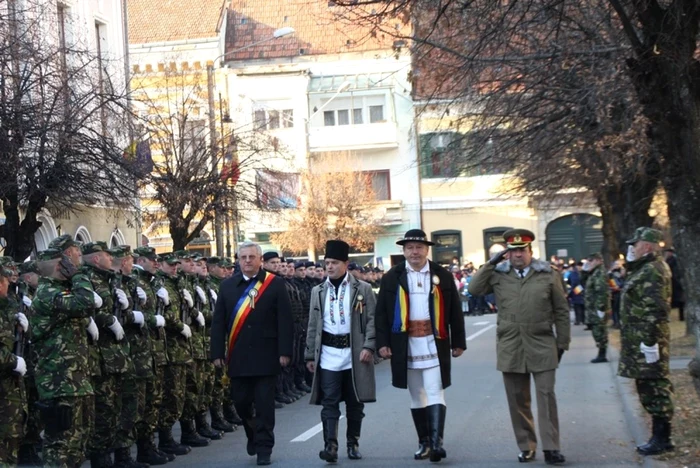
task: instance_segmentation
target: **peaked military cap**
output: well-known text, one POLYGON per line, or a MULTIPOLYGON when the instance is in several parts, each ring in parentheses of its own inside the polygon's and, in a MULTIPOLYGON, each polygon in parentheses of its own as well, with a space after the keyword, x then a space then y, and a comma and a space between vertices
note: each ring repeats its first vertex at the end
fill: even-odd
POLYGON ((132 255, 131 247, 128 245, 120 245, 108 250, 108 254, 109 252, 113 257, 118 258, 123 258, 132 255))
POLYGON ((657 244, 663 240, 663 235, 661 231, 648 227, 640 227, 636 229, 634 234, 632 238, 625 242, 630 245, 634 244, 639 241, 644 241, 653 243, 657 244))
POLYGON ((194 252, 193 254, 192 252, 190 257, 193 261, 197 262, 201 260, 206 260, 204 256, 200 253, 198 252, 194 252))
POLYGON ((146 246, 142 246, 137 248, 133 250, 133 253, 139 257, 143 257, 152 260, 158 260, 158 256, 154 248, 146 246))
POLYGON ((526 247, 532 243, 535 239, 535 235, 530 231, 526 229, 510 229, 503 234, 506 244, 509 249, 514 249, 526 247))
POLYGON ((189 251, 185 250, 178 250, 171 253, 174 255, 179 259, 191 259, 193 258, 193 254, 189 251))
POLYGON ((46 261, 55 259, 59 259, 63 256, 63 251, 59 249, 55 248, 52 248, 37 252, 37 257, 39 261, 46 261))
POLYGON ((305 267, 308 268, 315 267, 315 266, 314 262, 310 261, 306 261, 308 262, 305 262, 305 267))
POLYGON ((360 270, 360 266, 356 263, 355 262, 351 262, 350 264, 349 262, 348 269, 349 271, 360 270))
POLYGON ((164 253, 160 255, 160 261, 172 265, 181 263, 181 261, 176 252, 167 252, 169 253, 164 253))
POLYGON ((298 261, 294 263, 294 268, 296 269, 301 268, 305 268, 306 261, 298 261))
POLYGON ((396 244, 402 246, 409 242, 416 242, 431 246, 435 245, 435 243, 428 240, 427 236, 425 232, 419 229, 411 229, 406 232, 403 238, 397 241, 396 244))
POLYGON ((27 261, 29 262, 24 262, 19 265, 19 273, 21 274, 34 273, 39 273, 37 263, 36 261, 27 261))
POLYGON ((107 243, 103 241, 96 241, 92 242, 89 242, 81 246, 81 251, 83 255, 93 254, 99 252, 106 252, 111 254, 108 247, 107 243))
POLYGON ((49 243, 48 247, 57 249, 61 250, 65 250, 70 247, 73 246, 81 247, 82 243, 73 239, 73 237, 69 234, 65 234, 60 236, 59 236, 54 239, 49 243))

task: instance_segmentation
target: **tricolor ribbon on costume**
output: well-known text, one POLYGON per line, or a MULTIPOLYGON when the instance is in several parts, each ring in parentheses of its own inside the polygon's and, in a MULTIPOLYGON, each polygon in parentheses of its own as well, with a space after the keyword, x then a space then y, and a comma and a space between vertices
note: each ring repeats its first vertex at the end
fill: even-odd
POLYGON ((445 339, 448 337, 447 328, 445 322, 445 311, 444 298, 440 289, 437 284, 434 284, 429 299, 429 309, 433 327, 434 334, 437 339, 445 339))
POLYGON ((249 315, 255 306, 253 302, 261 296, 272 281, 275 275, 265 271, 264 279, 250 284, 243 293, 239 299, 229 319, 228 330, 228 342, 226 360, 227 364, 229 362, 237 339, 244 324, 249 315))
POLYGON ((394 310, 394 317, 392 327, 392 333, 400 333, 408 331, 409 311, 409 296, 406 290, 399 284, 399 289, 397 292, 394 310))

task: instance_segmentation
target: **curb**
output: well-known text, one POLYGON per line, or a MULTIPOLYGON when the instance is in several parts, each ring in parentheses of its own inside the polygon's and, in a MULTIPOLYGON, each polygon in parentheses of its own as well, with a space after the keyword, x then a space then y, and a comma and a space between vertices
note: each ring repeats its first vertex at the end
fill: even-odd
MULTIPOLYGON (((619 352, 615 347, 609 346, 608 351, 610 358, 609 365, 616 388, 620 396, 626 423, 635 442, 635 446, 646 443, 650 435, 647 420, 643 417, 644 411, 639 402, 639 398, 634 383, 632 379, 623 378, 617 375, 617 370, 619 359, 619 352)), ((641 465, 646 468, 667 468, 670 466, 665 462, 657 460, 650 456, 644 457, 635 454, 636 458, 641 459, 641 465)))

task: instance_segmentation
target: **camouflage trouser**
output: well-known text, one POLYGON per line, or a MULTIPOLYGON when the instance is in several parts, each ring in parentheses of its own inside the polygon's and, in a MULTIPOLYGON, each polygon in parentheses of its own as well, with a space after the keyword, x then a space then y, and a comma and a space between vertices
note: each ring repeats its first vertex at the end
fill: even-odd
POLYGON ((35 383, 33 376, 30 376, 25 379, 25 386, 27 394, 28 404, 27 402, 28 413, 26 431, 22 441, 22 445, 38 445, 41 441, 41 433, 44 429, 44 427, 39 410, 37 409, 36 404, 39 398, 35 383))
POLYGON ((117 432, 114 448, 127 448, 132 446, 135 441, 135 425, 144 418, 146 399, 146 394, 147 380, 142 378, 137 379, 130 375, 123 380, 121 399, 122 397, 122 406, 120 418, 120 425, 117 432))
POLYGON ((230 400, 227 389, 224 389, 224 385, 222 381, 223 373, 223 368, 215 368, 214 383, 212 391, 211 406, 217 408, 221 408, 223 404, 225 399, 228 403, 230 400))
POLYGON ((186 389, 186 375, 188 365, 179 364, 181 365, 168 365, 164 367, 163 389, 162 404, 160 408, 158 426, 160 430, 170 430, 175 423, 181 418, 184 406, 186 389))
POLYGON ((187 421, 194 419, 199 407, 200 394, 201 394, 203 387, 202 361, 196 360, 193 363, 186 366, 186 386, 184 406, 181 419, 187 421))
POLYGON ((203 381, 202 388, 202 393, 199 402, 199 411, 208 411, 212 403, 212 397, 214 388, 215 368, 212 362, 207 360, 197 362, 201 367, 201 373, 203 381))
POLYGON ((93 378, 93 384, 95 395, 95 417, 94 430, 88 446, 89 453, 96 455, 106 453, 113 449, 115 444, 118 427, 120 420, 122 404, 123 376, 118 374, 104 374, 93 378))
POLYGON ((635 381, 641 404, 644 408, 651 416, 668 419, 672 419, 674 412, 673 399, 673 386, 668 378, 661 378, 657 379, 636 379, 635 381))
POLYGON ((89 438, 94 416, 94 396, 81 396, 79 397, 62 397, 52 400, 53 403, 72 407, 72 423, 69 429, 58 432, 50 424, 46 425, 44 433, 43 458, 45 466, 65 468, 73 468, 81 465, 86 459, 87 442, 89 438))
POLYGON ((18 455, 20 442, 21 438, 2 438, 0 441, 0 468, 13 467, 17 465, 18 461, 18 455))
POLYGON ((24 402, 7 400, 3 394, 0 398, 0 466, 15 466, 17 462, 18 452, 21 438, 24 433, 24 427, 26 420, 26 409, 24 402))
POLYGON ((592 335, 595 341, 598 348, 606 348, 608 344, 608 336, 606 320, 597 320, 599 321, 590 324, 592 335))
POLYGON ((137 422, 135 428, 137 440, 151 440, 153 434, 158 428, 158 415, 160 407, 162 403, 163 395, 163 383, 165 366, 155 366, 154 371, 154 378, 145 381, 146 385, 145 390, 146 394, 145 407, 143 418, 137 422))

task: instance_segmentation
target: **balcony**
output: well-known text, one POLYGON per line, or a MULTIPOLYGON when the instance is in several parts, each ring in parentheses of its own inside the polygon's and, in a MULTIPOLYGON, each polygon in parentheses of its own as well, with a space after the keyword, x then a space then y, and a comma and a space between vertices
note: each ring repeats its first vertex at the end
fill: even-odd
POLYGON ((309 131, 309 151, 314 152, 371 149, 394 148, 398 147, 398 132, 395 122, 370 123, 369 124, 311 127, 309 131))

